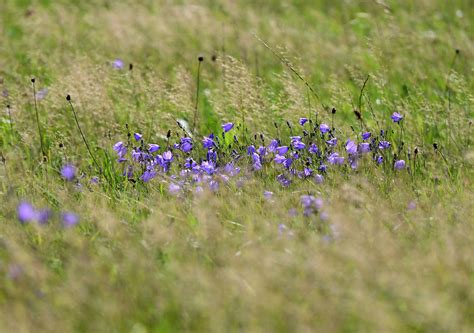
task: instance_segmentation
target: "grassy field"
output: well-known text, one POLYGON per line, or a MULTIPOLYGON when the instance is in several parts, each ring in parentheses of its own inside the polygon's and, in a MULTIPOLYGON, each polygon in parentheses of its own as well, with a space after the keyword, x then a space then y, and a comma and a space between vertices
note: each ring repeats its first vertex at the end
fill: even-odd
POLYGON ((371 1, 327 0, 270 1, 38 0, 0 0, 0 312, 0 332, 470 332, 474 331, 473 105, 474 7, 470 0, 371 1), (221 124, 235 124, 225 135, 221 124), (289 152, 275 151, 275 147, 288 146, 289 152), (150 143, 162 147, 153 153, 150 143), (370 131, 369 140, 360 136, 370 131), (319 151, 308 150, 313 143, 319 151))

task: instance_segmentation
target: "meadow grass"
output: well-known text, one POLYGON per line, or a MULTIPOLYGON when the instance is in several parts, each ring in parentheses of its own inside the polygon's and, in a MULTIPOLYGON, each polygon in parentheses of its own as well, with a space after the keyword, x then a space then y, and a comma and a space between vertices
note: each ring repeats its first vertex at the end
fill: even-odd
POLYGON ((172 331, 255 332, 470 332, 474 331, 474 238, 472 121, 473 117, 473 7, 471 1, 246 1, 125 1, 9 0, 0 2, 0 101, 3 112, 0 116, 0 332, 168 332, 172 331), (395 153, 407 160, 408 168, 394 171, 391 152, 381 167, 364 158, 356 170, 345 166, 329 168, 321 185, 312 180, 296 180, 286 188, 275 179, 280 170, 271 163, 256 172, 242 165, 243 182, 222 183, 217 192, 171 194, 168 187, 176 168, 148 182, 127 179, 112 147, 118 141, 127 141, 127 133, 142 133, 144 141, 166 145, 183 133, 176 120, 193 125, 196 114, 195 153, 205 153, 200 144, 202 136, 222 132, 221 123, 232 122, 243 147, 256 142, 261 134, 268 139, 300 134, 299 118, 304 117, 333 126, 343 148, 345 138, 357 139, 364 130, 376 133, 383 129, 395 153), (22 200, 55 212, 48 224, 19 223, 16 209, 22 200), (300 199, 310 194, 323 199, 323 214, 304 215, 300 199), (81 220, 72 228, 63 227, 60 212, 73 212, 81 220), (77 177, 70 183, 60 176, 65 163, 77 167, 77 177), (389 119, 394 111, 404 115, 402 126, 389 119), (114 68, 113 60, 123 59, 123 68, 114 68), (265 198, 264 191, 273 191, 272 199, 265 198), (199 65, 199 93, 195 90, 199 65), (65 96, 70 95, 74 114, 65 96))

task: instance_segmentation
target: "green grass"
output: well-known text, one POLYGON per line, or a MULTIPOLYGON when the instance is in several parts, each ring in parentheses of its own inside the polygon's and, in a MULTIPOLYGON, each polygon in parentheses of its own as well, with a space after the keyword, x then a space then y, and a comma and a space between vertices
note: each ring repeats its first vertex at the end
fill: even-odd
POLYGON ((0 332, 168 332, 172 331, 315 332, 470 332, 474 330, 474 238, 472 121, 473 117, 473 10, 471 1, 223 1, 48 1, 13 0, 0 2, 0 90, 8 90, 8 96, 0 97, 0 154, 0 332), (127 136, 126 126, 143 134, 147 141, 161 143, 168 130, 178 133, 177 118, 192 122, 194 112, 197 58, 201 53, 205 59, 202 64, 198 130, 203 135, 217 131, 224 121, 244 122, 249 134, 241 133, 244 140, 259 132, 268 137, 289 135, 284 123, 307 115, 332 124, 331 107, 337 108, 333 123, 341 136, 355 138, 362 128, 354 115, 364 80, 369 76, 360 104, 365 126, 374 132, 384 128, 397 150, 400 145, 399 127, 389 120, 393 111, 404 114, 404 155, 418 148, 418 161, 410 160, 410 171, 393 172, 390 163, 379 169, 366 162, 356 171, 329 171, 322 185, 301 181, 285 189, 274 179, 278 172, 269 168, 249 178, 241 189, 231 182, 216 194, 169 196, 166 183, 158 178, 147 184, 125 182, 111 146, 127 136), (22 199, 37 206, 79 213, 81 221, 75 228, 63 229, 57 218, 45 226, 18 223, 15 208, 22 199), (328 223, 302 217, 299 199, 306 192, 322 197, 328 223), (81 126, 108 180, 96 185, 89 184, 90 177, 100 174, 83 144, 65 95, 71 94, 81 126), (38 105, 47 159, 42 161, 31 80, 36 77, 36 90, 48 87, 49 93, 38 105), (65 162, 73 162, 84 176, 81 190, 61 178, 58 171, 65 162), (254 36, 260 37, 304 77, 320 98, 313 97, 304 83, 254 36), (114 71, 110 64, 116 57, 133 64, 133 70, 114 71), (329 227, 339 235, 332 243, 324 240, 329 227), (263 200, 264 190, 274 191, 274 202, 263 200), (285 223, 287 232, 279 236, 278 225, 285 223), (293 217, 287 213, 295 207, 299 213, 293 217), (11 122, 6 106, 11 105, 11 122), (406 209, 414 201, 416 209, 406 209))

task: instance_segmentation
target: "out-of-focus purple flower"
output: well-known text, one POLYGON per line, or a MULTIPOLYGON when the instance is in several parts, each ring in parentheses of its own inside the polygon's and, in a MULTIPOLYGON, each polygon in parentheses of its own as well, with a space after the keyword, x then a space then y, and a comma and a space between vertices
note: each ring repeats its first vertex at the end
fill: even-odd
POLYGON ((270 201, 273 197, 273 192, 269 191, 264 191, 264 193, 263 194, 265 199, 270 201))
POLYGON ((43 209, 37 212, 37 219, 39 224, 46 224, 48 221, 52 216, 52 211, 49 209, 43 209))
POLYGON ((266 156, 267 154, 266 147, 262 146, 260 146, 257 151, 258 154, 262 156, 266 156))
POLYGON ((192 150, 193 146, 192 141, 192 139, 188 137, 183 137, 185 138, 181 138, 181 141, 180 148, 183 152, 187 153, 192 150))
POLYGON ((368 143, 362 142, 364 143, 359 144, 359 148, 361 153, 366 153, 370 152, 370 144, 368 143))
POLYGON ((320 151, 319 150, 316 144, 313 143, 309 146, 308 151, 312 154, 316 154, 320 151))
POLYGON ((414 201, 410 201, 407 207, 408 210, 412 210, 416 209, 417 206, 415 202, 414 201))
POLYGON ((7 97, 9 96, 9 93, 7 89, 3 89, 2 92, 2 96, 6 98, 7 97))
POLYGON ((71 212, 64 212, 61 214, 62 218, 63 226, 67 228, 75 226, 79 221, 79 216, 71 212))
POLYGON ((319 128, 321 133, 323 134, 329 132, 330 128, 327 124, 322 123, 319 128))
POLYGON ((289 148, 286 146, 279 146, 281 147, 277 147, 276 150, 278 155, 285 155, 289 148))
POLYGON ((173 195, 177 195, 181 191, 181 187, 177 184, 173 183, 170 183, 169 186, 169 193, 173 195))
POLYGON ((394 164, 394 168, 398 170, 404 169, 406 165, 406 164, 404 160, 397 160, 394 164))
POLYGON ((383 163, 383 157, 380 155, 379 154, 376 158, 376 163, 380 165, 381 164, 383 163))
POLYGON ((286 159, 286 157, 278 154, 276 154, 274 159, 275 163, 280 164, 284 163, 284 162, 286 159))
POLYGON ((318 174, 316 174, 314 178, 315 178, 315 182, 318 184, 320 184, 324 182, 324 177, 322 175, 318 174))
POLYGON ((123 69, 124 65, 124 62, 120 59, 116 58, 118 59, 115 59, 112 63, 112 67, 115 69, 123 69))
POLYGON ((357 148, 358 150, 357 144, 353 141, 349 139, 346 143, 345 147, 348 154, 353 155, 357 154, 357 148))
POLYGON ((288 186, 292 183, 291 182, 284 174, 281 174, 277 176, 277 180, 281 185, 285 187, 290 187, 288 186))
POLYGON ((392 116, 391 114, 391 120, 392 118, 393 122, 397 123, 401 121, 404 117, 400 114, 397 112, 393 112, 392 116))
POLYGON ((305 167, 303 171, 304 178, 305 177, 310 177, 312 175, 313 171, 311 168, 307 167, 305 167))
POLYGON ((210 148, 211 149, 208 149, 207 155, 207 159, 210 161, 216 162, 217 160, 217 153, 214 149, 210 148))
POLYGON ((202 141, 203 147, 206 148, 210 148, 214 146, 215 145, 214 136, 213 134, 212 134, 207 137, 204 137, 202 141))
POLYGON ((321 209, 323 205, 323 202, 321 198, 315 198, 314 196, 310 195, 302 195, 300 198, 301 203, 304 209, 304 216, 308 216, 321 209))
POLYGON ((213 163, 209 161, 203 161, 201 164, 201 169, 207 173, 208 175, 212 175, 215 171, 215 167, 213 163))
POLYGON ((148 147, 148 151, 151 153, 153 153, 157 151, 161 148, 158 144, 149 144, 148 147))
POLYGON ((277 140, 275 139, 273 139, 270 143, 267 148, 268 148, 268 151, 273 153, 274 152, 275 152, 279 144, 277 140))
POLYGON ((123 158, 126 154, 127 153, 127 149, 124 143, 120 141, 116 143, 115 143, 113 147, 113 148, 117 153, 119 157, 119 158, 123 158))
POLYGON ((20 278, 23 273, 23 268, 18 264, 10 264, 8 267, 8 278, 12 280, 16 280, 20 278))
POLYGON ((344 157, 338 156, 340 155, 336 152, 333 152, 328 158, 328 162, 331 164, 340 165, 344 163, 344 157))
POLYGON ((278 227, 278 233, 280 237, 283 233, 284 233, 287 228, 284 224, 279 224, 278 227))
POLYGON ((226 133, 231 130, 234 126, 234 124, 230 122, 228 123, 226 123, 222 125, 222 126, 224 133, 226 133))
POLYGON ((17 206, 17 216, 18 220, 22 223, 25 223, 34 221, 37 217, 37 212, 33 206, 29 203, 24 201, 17 206))
POLYGON ((224 168, 224 172, 228 174, 229 176, 233 177, 237 175, 240 171, 240 169, 239 167, 235 167, 233 163, 231 162, 230 162, 226 164, 224 168))
POLYGON ((390 148, 391 145, 390 142, 383 140, 379 142, 379 149, 384 150, 390 148))
POLYGON ((250 145, 249 147, 248 145, 247 152, 247 153, 249 156, 255 153, 256 151, 255 147, 254 145, 250 145))
POLYGON ((76 174, 76 170, 74 166, 70 164, 67 164, 63 166, 61 170, 61 176, 68 181, 72 181, 75 178, 76 174))
POLYGON ((134 137, 136 141, 140 141, 142 138, 142 134, 138 133, 134 133, 134 137))
POLYGON ((319 216, 322 221, 327 221, 329 218, 329 214, 327 212, 323 211, 321 212, 320 212, 319 216))
POLYGON ((48 88, 44 88, 37 91, 36 95, 36 99, 39 101, 45 98, 47 95, 49 91, 48 88))
POLYGON ((209 189, 213 192, 214 192, 218 191, 219 187, 219 183, 215 180, 210 180, 208 186, 209 184, 209 189))
POLYGON ((299 119, 299 123, 301 126, 305 126, 304 125, 308 120, 309 119, 303 117, 299 119))
POLYGON ((336 137, 332 138, 331 139, 326 141, 327 144, 331 146, 336 146, 338 141, 336 137))
POLYGON ((371 136, 371 132, 365 132, 363 133, 362 134, 362 139, 365 140, 369 139, 371 136))
POLYGON ((99 182, 99 177, 97 176, 93 176, 92 178, 91 176, 90 182, 93 184, 98 184, 99 182))

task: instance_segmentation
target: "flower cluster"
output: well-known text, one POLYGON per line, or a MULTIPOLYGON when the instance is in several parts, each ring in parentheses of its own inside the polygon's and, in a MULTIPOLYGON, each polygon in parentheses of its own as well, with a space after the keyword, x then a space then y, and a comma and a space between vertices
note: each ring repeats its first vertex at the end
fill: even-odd
MULTIPOLYGON (((31 223, 35 222, 41 225, 47 224, 54 216, 54 214, 52 210, 48 208, 42 209, 38 209, 28 202, 22 200, 17 207, 17 217, 20 223, 31 223)), ((79 222, 79 217, 75 214, 71 212, 66 211, 59 214, 61 220, 64 227, 71 227, 75 225, 79 222)))
MULTIPOLYGON (((241 145, 236 134, 229 140, 234 123, 226 123, 222 125, 222 134, 219 136, 212 133, 197 142, 187 133, 172 144, 170 132, 167 137, 166 145, 161 146, 157 143, 145 143, 143 136, 139 133, 133 134, 134 142, 117 142, 113 147, 117 155, 117 162, 123 165, 123 175, 131 181, 149 182, 158 176, 169 183, 170 193, 178 193, 192 184, 197 192, 202 191, 204 185, 214 191, 218 189, 220 184, 239 174, 241 167, 253 172, 260 172, 266 168, 278 169, 277 181, 286 188, 296 179, 311 180, 318 184, 324 182, 324 174, 331 168, 345 168, 358 169, 360 160, 367 159, 377 165, 386 163, 387 153, 392 147, 383 130, 375 135, 369 131, 362 132, 358 139, 341 140, 335 129, 324 123, 317 123, 307 118, 300 118, 299 122, 301 135, 290 135, 287 139, 281 138, 268 139, 261 135, 255 135, 250 144, 241 145), (342 141, 343 145, 338 144, 342 141)), ((406 166, 405 160, 394 160, 392 165, 394 170, 403 170, 406 166)), ((394 122, 399 123, 404 117, 395 112, 392 116, 394 122)), ((292 134, 295 130, 288 124, 292 134)))

